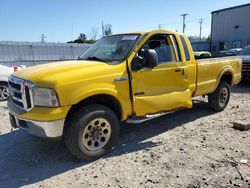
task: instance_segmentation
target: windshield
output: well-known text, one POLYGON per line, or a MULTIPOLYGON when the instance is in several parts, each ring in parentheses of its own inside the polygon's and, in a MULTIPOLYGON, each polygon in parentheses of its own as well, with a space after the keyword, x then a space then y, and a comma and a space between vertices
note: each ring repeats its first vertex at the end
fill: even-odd
POLYGON ((250 55, 250 47, 247 47, 243 49, 239 54, 240 55, 244 55, 242 56, 246 55, 250 55))
POLYGON ((141 36, 137 34, 125 34, 123 35, 118 35, 108 36, 103 38, 99 40, 84 52, 79 58, 79 59, 88 60, 94 60, 106 62, 115 62, 124 60, 132 49, 141 36))

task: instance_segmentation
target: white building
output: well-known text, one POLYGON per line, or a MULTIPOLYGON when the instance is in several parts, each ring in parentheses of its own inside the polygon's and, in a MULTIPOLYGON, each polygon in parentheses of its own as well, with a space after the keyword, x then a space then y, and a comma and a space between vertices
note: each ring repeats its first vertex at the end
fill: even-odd
POLYGON ((214 11, 212 13, 211 36, 211 51, 214 55, 218 55, 219 51, 226 50, 234 48, 241 48, 245 46, 250 45, 250 3, 238 6, 228 8, 214 11))

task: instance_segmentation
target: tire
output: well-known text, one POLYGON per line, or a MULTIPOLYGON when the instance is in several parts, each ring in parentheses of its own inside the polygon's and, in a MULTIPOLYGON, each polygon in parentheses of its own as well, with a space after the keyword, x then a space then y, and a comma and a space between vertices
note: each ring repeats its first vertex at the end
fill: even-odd
POLYGON ((211 107, 215 110, 219 112, 224 110, 228 104, 230 97, 231 88, 230 87, 228 83, 224 81, 221 81, 217 88, 212 94, 208 95, 208 102, 211 107))
POLYGON ((66 123, 66 126, 64 136, 65 142, 68 149, 76 158, 84 160, 95 160, 101 157, 110 151, 114 145, 117 140, 119 131, 119 122, 114 112, 105 106, 93 104, 81 108, 73 114, 66 123))
POLYGON ((0 82, 0 102, 3 101, 9 100, 8 99, 10 95, 9 91, 8 84, 4 82, 0 82))

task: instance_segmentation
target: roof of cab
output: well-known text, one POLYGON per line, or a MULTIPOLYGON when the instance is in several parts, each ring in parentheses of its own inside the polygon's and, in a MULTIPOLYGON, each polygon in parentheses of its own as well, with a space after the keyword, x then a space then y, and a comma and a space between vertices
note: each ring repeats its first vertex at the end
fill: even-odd
POLYGON ((157 30, 145 31, 130 32, 129 32, 114 34, 112 35, 123 35, 127 34, 129 35, 138 34, 143 35, 151 33, 173 33, 177 34, 177 33, 181 35, 183 35, 183 33, 180 33, 173 30, 155 29, 157 30))

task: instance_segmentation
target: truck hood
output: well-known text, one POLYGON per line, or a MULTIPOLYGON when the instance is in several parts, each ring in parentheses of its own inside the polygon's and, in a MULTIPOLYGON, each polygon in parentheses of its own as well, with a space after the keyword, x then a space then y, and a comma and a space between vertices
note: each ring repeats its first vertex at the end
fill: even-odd
POLYGON ((77 60, 73 61, 65 61, 40 65, 34 66, 18 71, 17 72, 13 74, 13 76, 26 80, 30 81, 34 83, 39 86, 48 87, 53 87, 58 84, 61 85, 65 83, 65 84, 76 79, 78 80, 81 79, 88 79, 88 78, 97 76, 100 72, 110 69, 110 68, 114 66, 108 64, 96 61, 90 61, 77 60))

